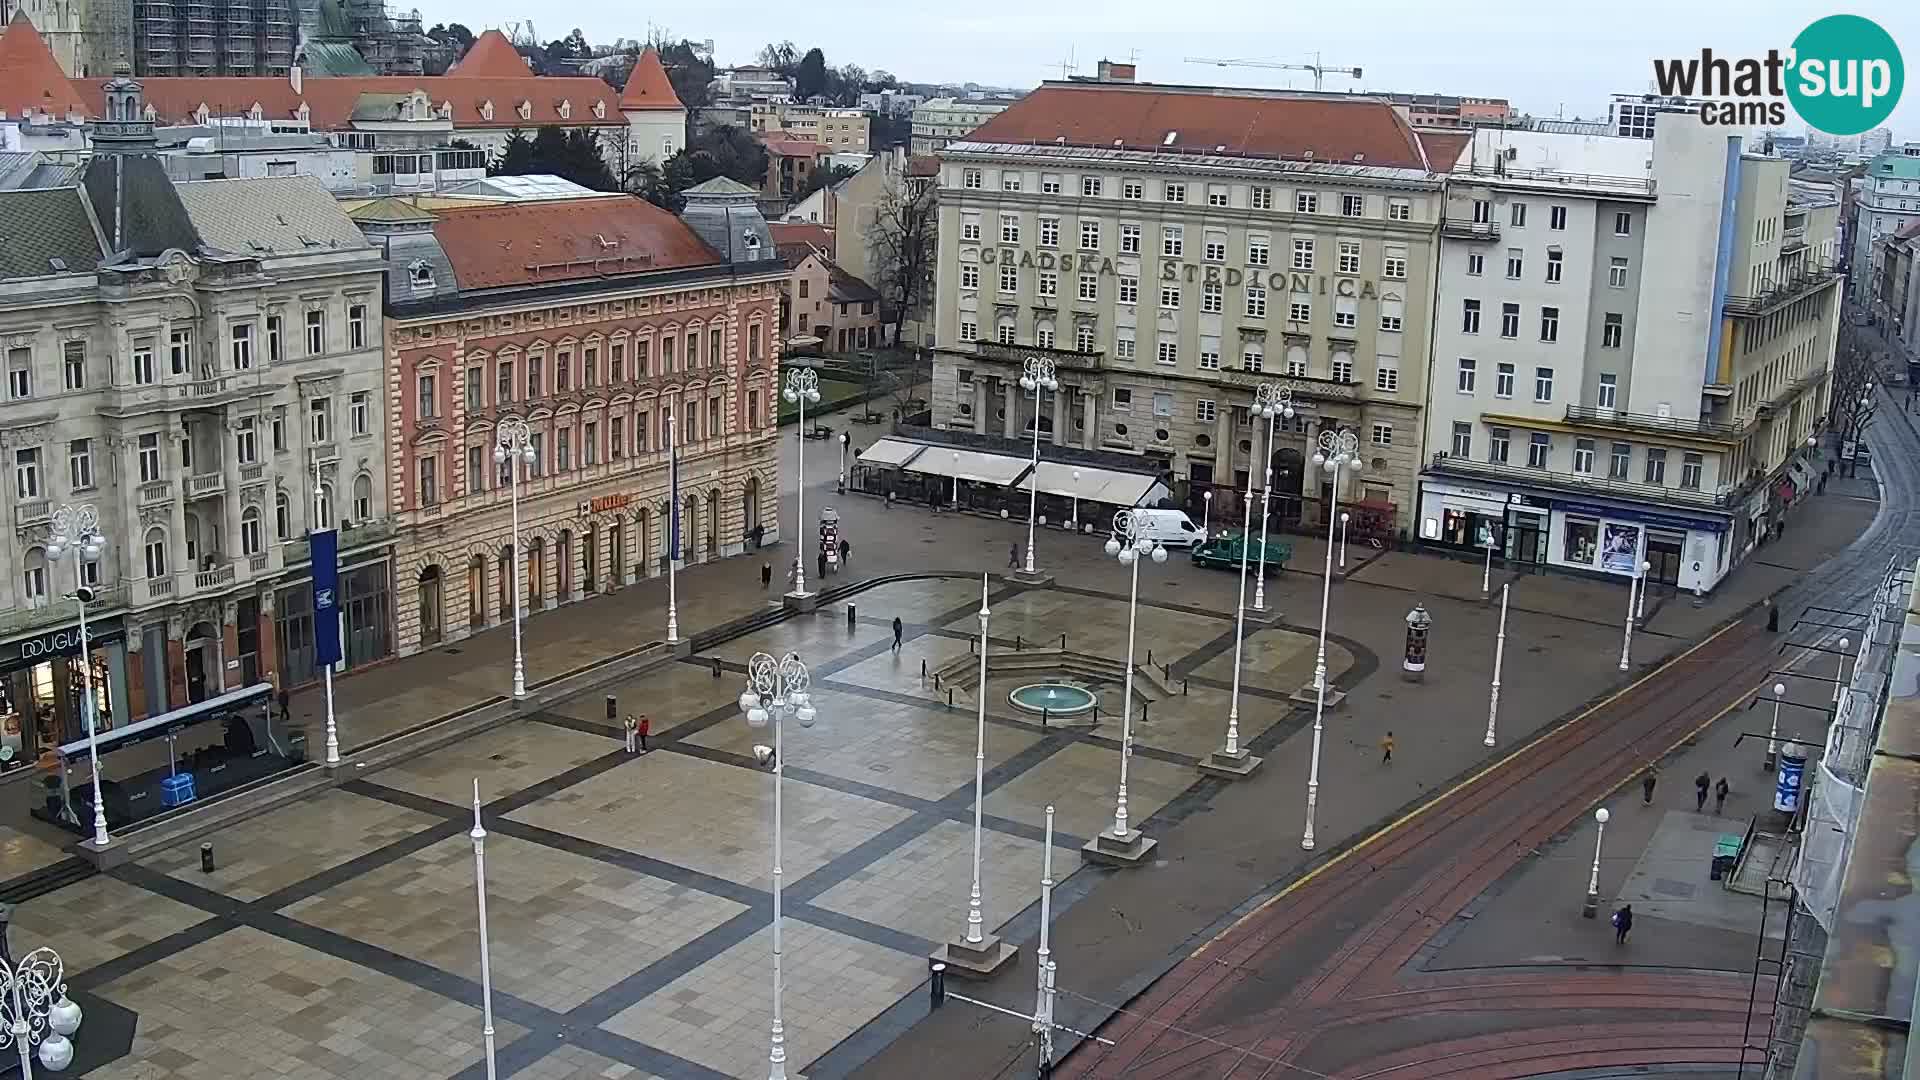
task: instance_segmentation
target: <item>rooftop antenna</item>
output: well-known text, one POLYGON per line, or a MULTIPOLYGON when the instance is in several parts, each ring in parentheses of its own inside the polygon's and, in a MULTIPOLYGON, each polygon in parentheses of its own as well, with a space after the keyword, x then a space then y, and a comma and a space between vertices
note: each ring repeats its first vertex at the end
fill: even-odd
POLYGON ((1078 70, 1074 57, 1074 48, 1070 45, 1069 55, 1058 62, 1061 69, 1061 80, 1065 81, 1078 70))

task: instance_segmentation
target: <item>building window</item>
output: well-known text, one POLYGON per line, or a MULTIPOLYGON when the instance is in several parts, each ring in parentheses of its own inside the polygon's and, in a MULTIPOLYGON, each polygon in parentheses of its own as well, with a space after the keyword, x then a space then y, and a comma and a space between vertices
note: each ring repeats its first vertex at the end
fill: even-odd
POLYGON ((1397 393, 1398 381, 1397 357, 1381 356, 1376 357, 1376 390, 1388 393, 1397 393))
POLYGON ((267 354, 270 363, 278 363, 283 357, 282 333, 283 329, 283 319, 277 315, 271 315, 266 318, 267 354))
POLYGON ((1505 302, 1502 306, 1501 329, 1500 333, 1503 338, 1517 338, 1519 332, 1521 315, 1519 304, 1505 302))
POLYGON ((1702 484, 1703 470, 1703 458, 1701 454, 1689 452, 1683 453, 1682 468, 1679 487, 1690 490, 1699 490, 1702 484))
POLYGON ((1137 346, 1133 328, 1129 327, 1123 327, 1116 330, 1114 353, 1116 360, 1131 361, 1135 359, 1137 346))
POLYGON ((997 325, 997 339, 1000 344, 1007 345, 1012 345, 1016 343, 1016 329, 1014 323, 1010 320, 1004 320, 997 325))
POLYGON ((1048 217, 1040 217, 1039 222, 1039 245, 1045 247, 1058 247, 1059 241, 1060 222, 1058 218, 1048 217))
POLYGON ((1492 206, 1490 200, 1474 200, 1472 204, 1472 223, 1477 224, 1492 224, 1492 206))
POLYGON ((242 553, 248 556, 259 555, 264 549, 264 539, 260 512, 257 507, 248 507, 243 512, 240 524, 242 553))
POLYGON ((309 356, 321 355, 324 350, 324 310, 312 309, 305 312, 306 342, 306 351, 309 356))
POLYGON ((316 398, 309 402, 309 429, 308 433, 310 445, 321 445, 331 441, 331 403, 329 398, 316 398))
POLYGON ((190 328, 175 328, 170 331, 169 338, 170 365, 171 373, 176 376, 187 375, 191 369, 192 347, 192 332, 190 328))
POLYGON ((1332 355, 1331 366, 1331 373, 1333 381, 1345 384, 1353 383, 1353 367, 1350 354, 1342 352, 1337 352, 1332 355))
POLYGON ((1557 342, 1559 311, 1558 307, 1543 307, 1541 317, 1541 330, 1540 337, 1543 342, 1557 342))
POLYGON ((1008 170, 1002 173, 1002 185, 1003 191, 1012 192, 1019 192, 1021 188, 1021 178, 1020 173, 1008 170))
POLYGON ((1518 279, 1522 277, 1524 260, 1522 249, 1508 249, 1506 263, 1506 276, 1510 279, 1518 279))
POLYGON ((1455 421, 1452 425, 1452 456, 1463 458, 1471 458, 1472 427, 1471 423, 1455 421))
POLYGON ((1163 231, 1163 255, 1167 257, 1178 257, 1182 255, 1184 248, 1182 226, 1164 226, 1163 231))
POLYGON ((1646 454, 1644 477, 1646 483, 1652 485, 1664 485, 1667 451, 1663 448, 1655 448, 1649 447, 1646 454))
POLYGON ((1484 272, 1484 254, 1480 252, 1468 252, 1466 272, 1469 276, 1482 276, 1484 272))
POLYGON ((1018 270, 1016 266, 1002 264, 1001 269, 1000 291, 1009 293, 1017 292, 1019 287, 1018 270))
POLYGON ((1206 313, 1219 313, 1223 311, 1223 286, 1217 282, 1208 282, 1203 284, 1203 299, 1202 310, 1206 313))
POLYGON ((1086 323, 1082 323, 1075 327, 1075 348, 1077 352, 1090 353, 1094 351, 1095 343, 1095 331, 1093 325, 1086 323))
MULTIPOLYGON (((555 429, 555 471, 566 471, 572 467, 571 444, 572 429, 570 425, 561 425, 555 429)), ((693 433, 688 433, 689 442, 693 437, 693 433)))
POLYGON ((68 341, 63 344, 63 378, 64 390, 75 391, 86 389, 86 377, 85 344, 79 341, 68 341))
POLYGON ((235 323, 230 328, 230 343, 231 365, 234 370, 241 371, 250 369, 252 365, 252 339, 251 335, 252 325, 248 323, 235 323))
POLYGON ((436 413, 436 380, 433 374, 421 374, 417 380, 418 417, 423 420, 435 418, 436 413))
POLYGON ((1000 216, 1001 228, 1001 237, 1003 243, 1011 244, 1018 243, 1020 232, 1019 219, 1017 215, 1004 214, 1000 216))
POLYGON ((1266 289, 1260 285, 1250 284, 1246 286, 1245 307, 1245 315, 1250 318, 1266 318, 1266 289))
POLYGON ((1602 343, 1603 348, 1621 348, 1623 333, 1623 316, 1618 313, 1606 313, 1604 317, 1602 343))
MULTIPOLYGON (((363 473, 355 477, 353 489, 353 521, 364 522, 372 520, 372 481, 369 475, 363 473)), ((437 500, 437 459, 428 455, 420 460, 429 468, 424 474, 426 478, 434 481, 425 488, 435 492, 433 498, 437 500)))
POLYGON ((978 218, 969 216, 962 222, 962 240, 966 242, 978 242, 981 238, 981 226, 978 218))
POLYGON ((1562 281, 1563 268, 1563 253, 1556 250, 1547 252, 1546 275, 1545 280, 1549 283, 1558 283, 1562 281))
POLYGON ((1631 212, 1615 212, 1614 235, 1622 237, 1631 235, 1632 217, 1631 212))
POLYGON ((1055 332, 1051 325, 1043 323, 1035 328, 1035 344, 1041 348, 1050 349, 1054 347, 1055 341, 1055 332))
POLYGON ((1356 301, 1349 297, 1336 297, 1336 305, 1333 317, 1334 326, 1340 328, 1354 328, 1357 324, 1357 314, 1356 301))
POLYGON ((1341 212, 1342 216, 1355 218, 1363 216, 1364 210, 1364 197, 1360 195, 1346 194, 1341 197, 1341 212))
POLYGON ((1210 339, 1203 339, 1198 361, 1198 367, 1202 370, 1218 371, 1221 365, 1217 341, 1210 339))
POLYGON ((41 495, 38 448, 23 448, 16 451, 16 497, 23 501, 40 499, 41 495))
POLYGON ((254 419, 244 418, 237 422, 235 429, 236 455, 237 462, 244 466, 256 464, 258 459, 257 444, 257 436, 254 419))
POLYGON ((1256 186, 1250 189, 1250 208, 1258 210, 1272 210, 1274 203, 1274 194, 1273 189, 1269 187, 1256 186))
POLYGON ((1550 436, 1544 433, 1531 433, 1528 449, 1528 467, 1538 469, 1547 469, 1551 448, 1550 436))
POLYGON ((1128 387, 1115 387, 1112 393, 1111 408, 1118 412, 1130 412, 1132 396, 1132 390, 1128 387))
POLYGON ((1102 195, 1103 187, 1103 179, 1099 177, 1082 177, 1082 196, 1087 197, 1097 197, 1102 195))
POLYGON ((1289 321, 1297 323, 1311 322, 1311 306, 1309 302, 1291 301, 1289 305, 1289 321))
POLYGON ((1338 273, 1345 275, 1356 275, 1360 273, 1361 246, 1359 242, 1340 241, 1338 245, 1338 273))
POLYGON ((77 439, 69 442, 69 472, 70 490, 77 492, 91 489, 95 486, 91 458, 91 439, 77 439))
POLYGON ((1123 198, 1129 200, 1144 200, 1144 185, 1142 181, 1134 179, 1125 179, 1123 183, 1123 198))
POLYGON ((1403 199, 1389 199, 1387 204, 1388 218, 1393 221, 1409 221, 1411 217, 1411 208, 1410 201, 1403 199))
POLYGON ((1503 362, 1496 365, 1496 378, 1495 397, 1505 399, 1512 398, 1514 394, 1515 374, 1515 364, 1503 362))
POLYGON ((1382 277, 1387 279, 1402 280, 1407 277, 1407 258, 1402 255, 1388 255, 1383 258, 1383 268, 1382 277))
POLYGON ((1562 231, 1566 230, 1568 211, 1565 205, 1555 205, 1550 208, 1550 221, 1549 226, 1551 230, 1562 231))
MULTIPOLYGON (((366 392, 355 392, 350 399, 350 421, 351 431, 354 436, 362 436, 370 433, 370 394, 366 392)), ((325 438, 317 438, 316 441, 324 442, 325 438)))
POLYGON ((1247 243, 1247 261, 1249 265, 1263 267, 1268 265, 1270 249, 1270 239, 1266 234, 1249 235, 1247 243))
POLYGON ((1122 276, 1118 278, 1118 299, 1121 304, 1136 304, 1138 300, 1138 277, 1122 276))
POLYGON ((1204 423, 1214 423, 1217 419, 1216 401, 1201 399, 1196 402, 1196 421, 1204 423))
POLYGON ((1608 285, 1613 288, 1626 288, 1628 284, 1628 276, 1629 260, 1624 257, 1611 257, 1609 262, 1608 285))
POLYGON ((1157 343, 1157 363, 1164 365, 1173 365, 1177 363, 1177 342, 1162 340, 1157 343))
POLYGON ((1605 409, 1612 409, 1616 407, 1617 385, 1617 375, 1609 373, 1603 373, 1598 376, 1598 390, 1597 399, 1598 407, 1605 409))
POLYGON ((1141 250, 1141 243, 1142 227, 1137 224, 1121 224, 1119 238, 1119 249, 1121 254, 1139 254, 1141 250))
POLYGON ((1207 190, 1207 205, 1211 207, 1227 207, 1229 203, 1229 192, 1225 185, 1209 184, 1207 190))
POLYGON ((979 268, 977 264, 969 263, 963 263, 960 267, 960 288, 967 290, 976 290, 979 286, 979 268))
POLYGON ((1489 448, 1489 463, 1505 464, 1509 461, 1510 429, 1495 427, 1490 429, 1489 448))
POLYGON ((1317 214, 1318 194, 1313 192, 1302 191, 1296 193, 1296 213, 1303 214, 1317 214))
POLYGON ((1534 391, 1534 400, 1538 403, 1547 403, 1552 401, 1553 393, 1554 370, 1549 367, 1537 367, 1534 391))
POLYGON ((1481 302, 1477 299, 1464 299, 1463 307, 1462 332, 1466 334, 1476 334, 1480 331, 1481 313, 1481 302))
POLYGON ((1057 296, 1057 274, 1051 271, 1039 271, 1037 285, 1037 297, 1050 299, 1057 296))
POLYGON ((1476 390, 1477 360, 1470 358, 1459 358, 1458 363, 1456 388, 1458 393, 1471 394, 1476 390))
POLYGON ((1511 204, 1510 211, 1510 219, 1512 227, 1524 227, 1526 222, 1527 203, 1516 201, 1511 204))
POLYGON ((1186 187, 1185 183, 1168 182, 1163 185, 1163 198, 1166 203, 1186 203, 1186 187))
POLYGON ((963 174, 963 187, 967 189, 979 189, 983 187, 983 175, 981 169, 964 169, 963 174))
POLYGON ((136 385, 152 385, 156 380, 154 347, 151 341, 139 341, 134 343, 131 352, 132 382, 136 385))
POLYGON ((1576 440, 1573 454, 1572 465, 1573 472, 1577 474, 1590 475, 1593 471, 1595 455, 1595 440, 1582 438, 1576 440))
POLYGON ((144 542, 144 561, 147 579, 157 579, 167 575, 167 544, 165 531, 156 526, 146 532, 144 542))
POLYGON ((1080 249, 1085 250, 1098 250, 1100 245, 1100 222, 1093 220, 1083 220, 1080 224, 1080 249))
POLYGON ((483 408, 483 371, 478 365, 466 368, 463 374, 463 404, 467 411, 475 411, 483 408))
POLYGON ((142 484, 153 483, 161 480, 162 472, 158 435, 152 433, 139 435, 137 455, 139 476, 142 484))
POLYGON ((1287 351, 1286 373, 1289 377, 1298 378, 1309 376, 1309 366, 1305 349, 1301 347, 1292 347, 1287 351))
POLYGON ((978 338, 977 323, 970 320, 962 320, 959 329, 959 341, 964 342, 975 342, 978 338))
POLYGON ((1078 277, 1077 299, 1081 301, 1095 301, 1099 300, 1098 275, 1083 274, 1078 277))
POLYGON ((1315 243, 1312 238, 1295 238, 1293 245, 1293 252, 1292 269, 1302 271, 1311 271, 1314 265, 1315 243))
POLYGON ((1042 174, 1040 190, 1042 194, 1051 195, 1058 195, 1062 191, 1060 176, 1051 174, 1042 174))
POLYGON ((1224 233, 1209 232, 1205 238, 1203 252, 1204 260, 1210 262, 1224 262, 1226 258, 1227 243, 1224 233))
POLYGON ((8 360, 9 394, 11 399, 17 400, 30 397, 32 391, 31 368, 31 350, 24 348, 9 349, 8 360))
POLYGON ((1371 441, 1373 445, 1384 447, 1391 446, 1393 442, 1393 429, 1390 424, 1374 423, 1371 430, 1371 441))
POLYGON ((1264 354, 1261 345, 1249 343, 1243 347, 1242 364, 1242 370, 1252 373, 1262 373, 1264 362, 1264 354))
POLYGON ((1631 445, 1623 443, 1612 443, 1610 449, 1609 479, 1626 480, 1630 475, 1631 445))

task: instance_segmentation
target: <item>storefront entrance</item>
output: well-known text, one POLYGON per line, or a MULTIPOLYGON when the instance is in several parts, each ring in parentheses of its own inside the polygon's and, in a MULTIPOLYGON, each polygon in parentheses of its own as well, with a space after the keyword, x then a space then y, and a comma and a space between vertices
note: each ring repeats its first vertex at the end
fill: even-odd
POLYGON ((1515 510, 1510 513, 1504 555, 1509 561, 1532 564, 1547 562, 1548 536, 1547 513, 1534 513, 1515 510))
POLYGON ((28 767, 44 749, 86 736, 83 686, 92 690, 96 727, 103 732, 124 722, 125 673, 124 626, 118 618, 89 624, 88 643, 89 661, 83 675, 77 625, 47 631, 0 647, 0 772, 28 767))
POLYGON ((1682 564, 1686 536, 1682 533, 1650 528, 1647 534, 1645 561, 1652 564, 1647 576, 1653 581, 1671 586, 1677 583, 1682 564))
POLYGON ((188 703, 199 703, 222 692, 220 681, 221 664, 220 657, 220 630, 209 623, 202 622, 192 625, 187 634, 184 650, 188 703))

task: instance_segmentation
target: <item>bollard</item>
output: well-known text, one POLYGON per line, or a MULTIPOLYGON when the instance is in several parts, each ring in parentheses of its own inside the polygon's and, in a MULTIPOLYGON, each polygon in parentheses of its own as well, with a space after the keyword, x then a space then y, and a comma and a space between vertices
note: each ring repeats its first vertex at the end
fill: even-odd
POLYGON ((1182 695, 1186 696, 1188 692, 1190 679, 1183 677, 1182 695))
POLYGON ((854 630, 856 622, 856 605, 849 603, 846 610, 846 615, 847 627, 850 633, 854 630))
POLYGON ((920 676, 923 681, 927 678, 927 661, 923 658, 921 665, 920 676))
POLYGON ((936 672, 933 677, 933 681, 934 689, 938 692, 941 688, 941 676, 936 672))
POLYGON ((1047 707, 1043 707, 1042 718, 1042 725, 1043 729, 1047 728, 1050 714, 1050 709, 1047 707))
POLYGON ((1067 648, 1067 636, 1064 632, 1061 637, 1060 651, 1065 652, 1067 648))
POLYGON ((950 710, 953 706, 953 691, 950 687, 947 691, 947 706, 950 710))
POLYGON ((968 641, 970 655, 974 655, 977 654, 977 642, 971 636, 968 641))
POLYGON ((204 842, 200 848, 200 860, 202 872, 211 873, 215 870, 214 850, 212 842, 204 842))
POLYGON ((930 965, 930 984, 931 1008, 937 1010, 943 1005, 946 997, 945 982, 946 964, 933 961, 930 965))
POLYGON ((1143 699, 1141 703, 1142 717, 1142 723, 1148 722, 1150 709, 1150 702, 1143 699))
POLYGON ((609 694, 605 696, 606 714, 606 719, 611 723, 616 722, 618 717, 617 708, 617 699, 615 695, 609 694))
POLYGON ((1021 636, 1017 634, 1016 637, 1016 652, 1023 651, 1024 644, 1021 636))
POLYGON ((1151 648, 1150 648, 1147 655, 1147 663, 1150 667, 1153 663, 1153 654, 1151 648))
POLYGON ((723 676, 722 661, 719 657, 715 657, 712 660, 711 670, 713 679, 721 679, 723 676))

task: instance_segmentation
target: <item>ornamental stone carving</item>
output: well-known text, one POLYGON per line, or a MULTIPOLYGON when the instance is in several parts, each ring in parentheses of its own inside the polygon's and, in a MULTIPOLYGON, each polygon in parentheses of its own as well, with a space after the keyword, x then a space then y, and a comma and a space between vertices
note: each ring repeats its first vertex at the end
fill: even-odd
POLYGON ((170 516, 170 510, 162 505, 153 507, 144 507, 139 510, 139 522, 144 527, 163 526, 168 523, 170 516))

